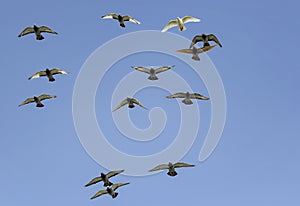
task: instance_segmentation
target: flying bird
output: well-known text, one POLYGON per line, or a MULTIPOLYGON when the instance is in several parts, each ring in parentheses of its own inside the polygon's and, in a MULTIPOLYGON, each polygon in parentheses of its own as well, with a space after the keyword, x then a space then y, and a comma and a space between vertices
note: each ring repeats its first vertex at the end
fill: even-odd
POLYGON ((44 107, 44 105, 40 102, 43 100, 48 99, 55 98, 57 97, 53 95, 43 94, 37 97, 35 96, 32 98, 28 98, 19 105, 20 106, 22 106, 26 104, 34 102, 36 103, 36 107, 44 107))
POLYGON ((136 106, 133 104, 136 104, 145 109, 147 109, 147 108, 143 106, 140 102, 133 98, 128 97, 122 101, 112 112, 116 111, 117 110, 123 106, 127 104, 128 104, 129 109, 130 108, 134 108, 136 106))
POLYGON ((137 20, 131 17, 126 15, 127 16, 122 16, 118 14, 116 14, 110 13, 112 14, 108 14, 101 17, 101 18, 105 19, 112 18, 110 19, 115 19, 119 21, 121 27, 125 27, 124 21, 128 21, 132 22, 136 24, 140 24, 141 23, 137 20))
POLYGON ((116 198, 118 194, 119 193, 115 192, 116 189, 122 186, 128 185, 130 183, 128 182, 126 183, 120 183, 114 184, 110 187, 107 187, 106 190, 102 190, 98 191, 95 195, 90 198, 93 199, 94 199, 100 196, 105 194, 109 194, 112 198, 116 198))
POLYGON ((39 27, 35 25, 32 27, 28 27, 23 30, 18 36, 18 37, 22 37, 23 36, 31 33, 35 33, 36 37, 36 40, 40 40, 44 39, 44 38, 41 33, 45 32, 48 33, 56 34, 58 33, 48 27, 44 26, 41 26, 39 27))
POLYGON ((207 41, 213 41, 218 45, 221 47, 223 46, 221 44, 217 37, 213 34, 207 34, 209 35, 203 34, 201 35, 197 35, 193 37, 195 38, 193 38, 189 48, 192 48, 197 42, 201 41, 205 42, 204 43, 203 47, 210 46, 209 42, 207 41))
POLYGON ((53 77, 53 75, 60 74, 69 74, 69 72, 63 70, 57 69, 59 68, 54 68, 50 70, 47 67, 45 71, 41 71, 37 72, 28 78, 28 80, 29 80, 41 77, 42 76, 47 76, 49 80, 50 81, 52 82, 56 80, 53 77))
POLYGON ((161 170, 163 170, 168 169, 168 173, 166 173, 170 176, 175 176, 177 175, 177 171, 176 173, 175 168, 186 167, 193 167, 196 165, 193 165, 181 162, 176 162, 178 163, 173 164, 170 162, 167 164, 163 164, 159 165, 154 168, 148 171, 151 172, 161 170))
POLYGON ((110 178, 119 174, 125 171, 123 170, 119 170, 115 171, 111 171, 106 174, 105 174, 101 172, 100 176, 97 177, 93 179, 88 183, 84 186, 87 187, 91 185, 95 184, 101 181, 103 181, 105 187, 113 185, 113 183, 109 181, 109 177, 110 178))
POLYGON ((198 99, 205 100, 209 100, 209 98, 197 93, 193 93, 185 92, 187 93, 178 92, 180 93, 176 93, 172 95, 167 96, 167 98, 184 98, 184 100, 182 100, 183 103, 189 105, 193 104, 194 103, 190 100, 193 99, 198 99))
POLYGON ((138 71, 139 71, 146 73, 151 75, 147 78, 150 80, 158 80, 158 79, 156 75, 157 74, 168 70, 176 66, 174 66, 174 65, 172 66, 163 66, 156 69, 152 68, 148 68, 140 66, 130 66, 133 68, 137 70, 138 71))
POLYGON ((178 26, 180 31, 182 31, 186 30, 186 27, 184 25, 185 23, 192 22, 200 22, 200 19, 190 16, 185 16, 182 18, 178 17, 174 20, 169 21, 167 25, 162 29, 162 32, 166 32, 169 29, 173 27, 178 26))
POLYGON ((205 52, 210 50, 216 46, 216 43, 215 45, 202 47, 203 48, 197 48, 193 46, 193 48, 189 49, 184 49, 176 50, 176 52, 179 52, 189 54, 193 54, 192 59, 197 60, 195 61, 199 61, 200 59, 199 55, 198 54, 205 52))

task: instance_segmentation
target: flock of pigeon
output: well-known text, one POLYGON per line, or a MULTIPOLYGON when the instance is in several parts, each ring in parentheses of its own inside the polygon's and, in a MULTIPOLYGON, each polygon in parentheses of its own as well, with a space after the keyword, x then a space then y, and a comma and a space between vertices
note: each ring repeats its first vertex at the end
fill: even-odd
MULTIPOLYGON (((209 51, 217 45, 222 46, 216 36, 212 34, 200 34, 202 35, 197 35, 193 38, 189 48, 177 50, 177 52, 192 54, 192 59, 197 61, 201 60, 197 54, 209 51), (197 49, 194 45, 199 42, 203 42, 203 46, 197 49), (217 44, 211 46, 208 41, 213 41, 217 44)), ((115 192, 118 188, 129 184, 129 182, 112 184, 108 179, 123 172, 125 170, 119 170, 115 171, 111 171, 106 174, 102 173, 97 177, 94 178, 84 186, 87 187, 102 181, 104 182, 103 186, 107 188, 97 192, 91 199, 93 199, 105 194, 109 194, 113 198, 117 197, 118 193, 115 192)), ((174 20, 169 21, 165 27, 160 31, 164 32, 173 27, 178 26, 180 31, 186 30, 185 23, 192 22, 200 22, 200 19, 190 16, 185 16, 182 18, 178 17, 174 20)), ((36 40, 43 40, 44 38, 41 33, 47 33, 56 34, 58 33, 48 27, 33 25, 35 26, 25 28, 17 37, 21 37, 28 34, 34 33, 36 37, 36 40)), ((179 162, 173 164, 170 162, 167 164, 161 164, 148 171, 151 172, 168 169, 168 176, 174 176, 178 175, 174 168, 187 167, 194 167, 195 165, 179 162)), ((167 98, 184 98, 182 102, 188 105, 193 104, 192 99, 208 100, 209 98, 197 93, 183 92, 180 92, 167 96, 167 98)), ((157 74, 173 68, 174 66, 164 66, 157 68, 148 68, 140 66, 132 66, 132 68, 138 71, 146 73, 149 75, 148 80, 158 80, 157 74)), ((54 68, 50 70, 47 67, 46 70, 37 72, 28 78, 29 80, 41 77, 46 76, 50 82, 56 81, 55 80, 52 75, 63 74, 69 74, 69 72, 54 68)), ((139 21, 129 16, 122 16, 118 14, 108 14, 100 17, 104 19, 116 19, 119 23, 121 27, 125 27, 125 21, 129 21, 140 25, 139 21)), ((44 94, 30 98, 28 98, 19 105, 20 106, 35 102, 37 107, 43 107, 45 106, 40 102, 45 99, 56 98, 55 95, 44 94)), ((113 112, 128 104, 128 108, 134 108, 135 104, 145 109, 148 109, 137 100, 127 96, 116 108, 112 110, 113 112)))

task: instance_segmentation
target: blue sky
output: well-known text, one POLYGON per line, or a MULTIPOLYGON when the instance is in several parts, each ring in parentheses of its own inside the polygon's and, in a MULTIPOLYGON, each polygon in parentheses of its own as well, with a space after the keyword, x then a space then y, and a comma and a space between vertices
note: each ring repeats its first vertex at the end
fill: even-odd
MULTIPOLYGON (((295 1, 216 1, 207 3, 203 1, 187 1, 183 4, 166 1, 143 2, 130 0, 124 3, 101 1, 59 1, 43 2, 30 0, 25 2, 11 1, 1 4, 0 21, 3 29, 1 33, 2 65, 1 94, 2 92, 0 160, 1 164, 0 181, 2 182, 0 204, 9 206, 20 205, 110 205, 153 205, 157 204, 190 205, 274 205, 298 205, 300 201, 298 192, 300 188, 299 145, 298 125, 300 119, 298 90, 299 86, 298 36, 300 35, 298 10, 299 4, 295 1), (91 158, 80 143, 73 123, 72 108, 72 100, 73 90, 78 73, 86 60, 97 48, 113 38, 131 32, 145 30, 161 30, 170 19, 187 15, 195 16, 201 19, 201 23, 188 23, 186 31, 181 32, 176 28, 168 30, 191 40, 195 34, 208 33, 216 34, 224 48, 215 48, 207 53, 219 72, 224 85, 227 101, 227 116, 225 128, 221 140, 212 155, 204 162, 198 162, 198 155, 205 136, 201 132, 190 150, 181 161, 196 164, 195 169, 178 169, 179 175, 173 178, 167 176, 164 172, 144 177, 133 177, 122 175, 114 177, 111 182, 122 182, 129 181, 130 185, 119 189, 119 195, 115 200, 106 195, 93 200, 88 199, 102 187, 102 183, 84 189, 85 184, 102 171, 107 171, 91 158), (35 24, 48 26, 58 32, 58 35, 45 34, 44 41, 36 41, 34 36, 30 35, 20 38, 16 37, 24 28, 35 24), (56 67, 69 71, 70 75, 57 75, 55 83, 50 83, 44 78, 27 81, 28 76, 46 67, 56 67), (115 20, 101 20, 101 16, 111 12, 130 15, 141 21, 139 26, 127 21, 125 29, 118 26, 115 20), (40 109, 31 104, 18 108, 18 104, 28 97, 43 93, 57 95, 56 99, 46 100, 44 108, 40 109), (174 4, 173 8, 167 7, 170 2, 174 4)), ((136 95, 150 108, 157 106, 165 107, 170 120, 161 136, 152 142, 138 143, 123 138, 112 123, 112 117, 109 112, 103 117, 101 112, 111 110, 111 105, 105 102, 104 107, 96 107, 97 120, 102 124, 113 145, 123 151, 137 155, 141 155, 159 151, 171 142, 179 123, 178 116, 172 109, 178 110, 173 101, 165 99, 157 102, 148 97, 165 96, 169 94, 165 91, 148 88, 136 95)), ((111 69, 103 83, 104 87, 114 86, 123 75, 133 70, 127 65, 176 65, 174 71, 184 76, 195 90, 207 95, 204 84, 189 71, 185 72, 183 63, 171 57, 145 53, 130 56, 117 62, 111 69)), ((147 113, 139 108, 130 112, 134 122, 139 128, 146 128, 149 124, 147 113)), ((210 102, 198 102, 203 118, 199 131, 206 131, 209 126, 210 102)), ((112 94, 103 88, 99 87, 95 102, 101 106, 101 99, 112 94)))

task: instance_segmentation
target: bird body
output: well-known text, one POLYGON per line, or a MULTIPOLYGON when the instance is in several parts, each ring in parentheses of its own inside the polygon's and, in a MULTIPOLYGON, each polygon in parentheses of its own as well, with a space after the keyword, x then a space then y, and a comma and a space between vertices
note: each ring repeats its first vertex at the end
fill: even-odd
POLYGON ((200 19, 190 16, 185 16, 182 18, 178 17, 174 20, 169 21, 167 25, 162 29, 162 32, 166 32, 169 29, 173 27, 178 26, 180 31, 182 31, 186 30, 186 27, 184 25, 185 23, 192 22, 200 22, 200 19))
POLYGON ((213 34, 207 34, 209 35, 203 34, 201 35, 197 35, 193 37, 195 38, 193 38, 189 48, 192 48, 197 42, 201 41, 205 42, 204 43, 203 47, 210 46, 209 41, 213 41, 218 45, 221 47, 223 46, 221 44, 217 37, 213 34))
POLYGON ((101 18, 105 19, 109 18, 118 20, 119 23, 121 27, 125 27, 125 23, 123 22, 128 21, 132 22, 136 24, 140 24, 141 23, 137 20, 127 15, 125 16, 121 16, 120 14, 116 14, 113 13, 109 14, 108 14, 101 17, 101 18))
POLYGON ((172 95, 167 96, 167 98, 184 98, 184 100, 182 100, 183 103, 187 105, 190 105, 194 103, 190 100, 192 99, 195 99, 208 100, 209 98, 197 93, 193 93, 185 92, 187 93, 178 92, 180 93, 176 93, 172 95))
POLYGON ((56 98, 57 97, 53 95, 43 94, 37 97, 35 96, 31 98, 28 98, 20 104, 18 105, 21 106, 22 106, 26 104, 34 102, 36 103, 36 107, 44 107, 44 105, 40 102, 43 100, 52 98, 56 98))
POLYGON ((98 191, 95 195, 90 198, 93 199, 94 199, 100 196, 105 194, 109 194, 112 198, 116 198, 118 194, 119 193, 115 192, 116 189, 122 186, 124 186, 130 183, 128 182, 126 183, 120 183, 114 184, 110 187, 108 187, 104 190, 102 190, 98 191))
POLYGON ((158 80, 157 76, 155 75, 157 74, 168 70, 174 67, 174 65, 172 66, 163 66, 156 69, 152 68, 153 67, 149 68, 148 68, 140 66, 130 66, 133 68, 137 70, 138 71, 146 73, 150 75, 148 78, 150 80, 158 80))
POLYGON ((56 68, 54 68, 50 70, 47 67, 46 70, 37 72, 28 78, 30 80, 36 78, 38 78, 42 76, 47 76, 49 80, 50 81, 52 82, 56 80, 54 79, 53 75, 60 74, 69 74, 69 72, 56 68))
POLYGON ((160 170, 164 170, 167 169, 168 171, 167 175, 168 174, 170 176, 175 176, 177 175, 177 171, 176 173, 175 168, 186 167, 193 167, 196 165, 193 165, 181 162, 176 162, 178 163, 173 164, 170 162, 167 164, 162 164, 157 166, 150 170, 148 171, 151 172, 160 170))
POLYGON ((44 26, 37 27, 39 26, 35 25, 32 27, 28 27, 23 30, 18 36, 18 37, 22 37, 23 36, 31 33, 35 33, 36 37, 36 40, 43 40, 44 38, 41 33, 44 32, 49 33, 56 34, 58 33, 48 27, 44 26))
POLYGON ((118 170, 116 171, 111 171, 106 174, 105 174, 101 172, 100 176, 97 177, 92 179, 90 182, 85 185, 85 187, 95 184, 101 181, 105 182, 104 183, 104 186, 111 186, 113 183, 109 181, 109 177, 110 178, 119 174, 125 171, 123 170, 118 170))
POLYGON ((122 101, 112 112, 116 111, 117 110, 123 106, 127 104, 128 104, 129 109, 130 108, 134 108, 136 106, 133 104, 136 104, 145 109, 147 109, 147 108, 143 106, 140 102, 133 98, 128 97, 122 101))

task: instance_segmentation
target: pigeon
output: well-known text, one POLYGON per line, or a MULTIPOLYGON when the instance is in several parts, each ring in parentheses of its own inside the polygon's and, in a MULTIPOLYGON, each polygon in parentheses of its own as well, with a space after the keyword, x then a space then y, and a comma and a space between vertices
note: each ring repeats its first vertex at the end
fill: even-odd
POLYGON ((116 111, 117 110, 123 106, 127 104, 128 104, 129 109, 130 108, 134 108, 136 106, 133 104, 136 104, 145 109, 147 109, 147 108, 143 106, 140 102, 133 98, 128 97, 122 101, 112 112, 116 111))
POLYGON ((40 34, 43 32, 55 34, 56 34, 58 33, 54 31, 48 27, 44 26, 41 26, 39 27, 35 25, 32 27, 28 27, 23 30, 18 36, 18 37, 22 37, 23 36, 31 33, 35 33, 36 37, 36 40, 42 40, 45 38, 40 34))
POLYGON ((184 49, 176 50, 176 52, 179 52, 189 54, 193 54, 192 59, 197 60, 195 61, 200 61, 200 58, 198 54, 205 52, 210 50, 216 46, 216 43, 215 45, 202 47, 203 48, 197 48, 193 46, 193 48, 191 49, 184 49))
POLYGON ((146 73, 151 75, 147 78, 150 80, 158 80, 158 79, 156 75, 157 74, 168 70, 176 66, 174 66, 174 65, 172 66, 163 66, 156 69, 152 68, 147 68, 139 66, 130 66, 133 68, 137 70, 145 73, 146 73))
POLYGON ((167 96, 167 98, 184 98, 184 100, 182 102, 187 105, 190 105, 194 103, 190 100, 193 99, 198 99, 205 100, 209 100, 209 98, 197 93, 193 93, 185 92, 187 93, 178 92, 180 93, 176 93, 172 95, 167 96))
POLYGON ((69 72, 61 70, 57 68, 54 68, 50 70, 47 67, 45 71, 41 71, 37 72, 28 78, 28 80, 29 80, 41 77, 42 76, 47 76, 49 80, 50 81, 52 82, 56 80, 53 77, 53 75, 60 74, 69 74, 69 72))
POLYGON ((109 194, 112 198, 116 198, 118 194, 119 193, 115 192, 116 189, 122 186, 127 185, 130 183, 128 182, 126 183, 120 183, 114 184, 110 187, 108 187, 104 190, 102 190, 98 191, 95 195, 90 198, 93 199, 94 199, 100 196, 105 194, 109 194))
POLYGON ((57 96, 45 94, 43 94, 37 97, 35 96, 32 98, 28 98, 19 105, 20 106, 22 106, 26 104, 34 102, 36 103, 36 107, 44 107, 44 105, 40 102, 43 100, 52 98, 56 98, 57 96))
POLYGON ((197 35, 193 37, 195 38, 193 38, 189 48, 192 48, 197 42, 201 41, 205 42, 204 43, 203 47, 210 46, 209 42, 207 41, 213 41, 218 45, 221 47, 223 46, 221 44, 215 35, 214 34, 210 34, 206 35, 207 34, 203 34, 201 35, 197 35))
POLYGON ((140 24, 140 22, 133 18, 129 16, 122 16, 118 14, 116 14, 110 13, 112 14, 108 14, 101 17, 101 18, 105 19, 110 18, 115 19, 119 21, 121 27, 125 27, 124 21, 130 21, 136 24, 140 24))
POLYGON ((148 171, 151 172, 161 170, 168 169, 168 173, 166 173, 170 176, 175 176, 177 175, 177 171, 176 173, 175 168, 186 167, 193 167, 196 165, 193 165, 181 162, 176 162, 178 163, 173 164, 170 162, 167 164, 163 164, 159 165, 154 168, 148 171))
POLYGON ((111 171, 106 174, 105 174, 101 172, 100 176, 97 177, 93 179, 88 183, 84 186, 87 187, 91 185, 95 184, 101 181, 103 181, 105 187, 113 185, 113 183, 109 181, 109 178, 117 175, 125 171, 123 170, 120 170, 116 171, 111 171))
POLYGON ((200 22, 200 19, 190 16, 184 16, 183 18, 177 17, 176 20, 173 20, 169 21, 167 25, 160 31, 165 32, 169 29, 173 27, 178 26, 180 31, 182 31, 186 30, 186 27, 184 25, 185 23, 192 22, 200 22))

